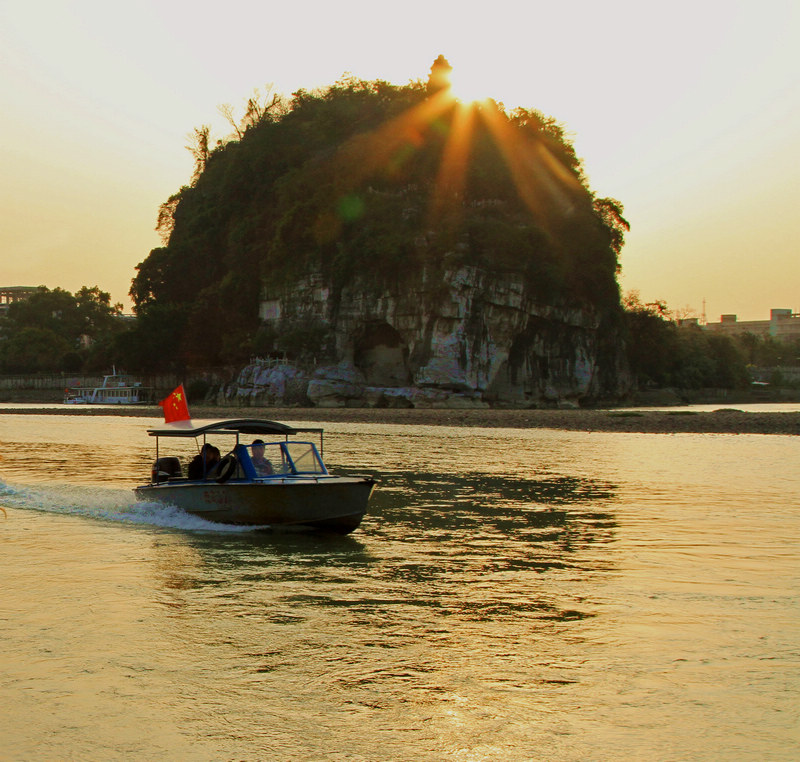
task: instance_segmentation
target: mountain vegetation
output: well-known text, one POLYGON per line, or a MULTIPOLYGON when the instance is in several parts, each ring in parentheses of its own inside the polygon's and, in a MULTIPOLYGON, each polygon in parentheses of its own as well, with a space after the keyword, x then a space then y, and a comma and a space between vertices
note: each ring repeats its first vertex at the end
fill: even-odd
MULTIPOLYGON (((508 112, 495 102, 465 105, 453 99, 448 87, 449 66, 442 56, 433 65, 428 81, 401 86, 346 77, 323 91, 297 91, 288 101, 272 96, 250 98, 243 119, 236 122, 229 106, 222 109, 235 129, 231 137, 212 146, 208 128, 196 129, 191 143, 197 166, 192 180, 162 205, 158 225, 165 242, 138 265, 131 292, 138 320, 127 366, 166 369, 244 362, 265 338, 259 334, 259 300, 263 284, 288 286, 312 270, 322 271, 333 283, 346 283, 356 275, 374 283, 376 290, 422 268, 435 275, 460 264, 522 273, 545 304, 588 305, 619 321, 618 256, 628 226, 620 202, 596 197, 589 189, 580 162, 561 125, 537 111, 523 108, 508 112)), ((296 331, 299 339, 313 340, 315 332, 296 331)))

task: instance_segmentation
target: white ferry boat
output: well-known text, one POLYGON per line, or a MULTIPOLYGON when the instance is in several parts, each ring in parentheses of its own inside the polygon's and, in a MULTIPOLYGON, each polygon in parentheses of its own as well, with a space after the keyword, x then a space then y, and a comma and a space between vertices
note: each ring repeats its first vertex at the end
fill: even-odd
POLYGON ((142 386, 141 382, 133 381, 129 376, 122 374, 117 374, 115 368, 111 374, 104 376, 102 385, 94 388, 76 386, 66 389, 64 400, 64 404, 112 404, 129 405, 142 404, 149 401, 149 389, 142 386))

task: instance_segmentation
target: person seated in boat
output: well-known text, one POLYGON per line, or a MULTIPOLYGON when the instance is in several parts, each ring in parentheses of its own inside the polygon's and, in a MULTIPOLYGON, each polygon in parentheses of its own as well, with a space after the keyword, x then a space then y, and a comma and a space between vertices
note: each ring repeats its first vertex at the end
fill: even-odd
POLYGON ((214 470, 220 461, 220 452, 218 448, 206 443, 202 447, 200 451, 189 464, 187 471, 187 475, 190 480, 198 480, 212 476, 214 470))
POLYGON ((251 460, 258 476, 266 476, 274 474, 275 470, 271 462, 264 457, 265 445, 264 441, 260 439, 253 440, 251 448, 251 460))

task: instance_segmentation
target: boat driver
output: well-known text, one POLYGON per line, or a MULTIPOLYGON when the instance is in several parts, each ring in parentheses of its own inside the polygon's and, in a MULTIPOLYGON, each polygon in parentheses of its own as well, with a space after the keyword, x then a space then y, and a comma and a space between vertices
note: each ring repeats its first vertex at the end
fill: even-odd
POLYGON ((253 440, 251 448, 251 459, 257 475, 260 476, 266 476, 274 474, 275 470, 271 462, 264 457, 265 446, 264 441, 260 439, 253 440))

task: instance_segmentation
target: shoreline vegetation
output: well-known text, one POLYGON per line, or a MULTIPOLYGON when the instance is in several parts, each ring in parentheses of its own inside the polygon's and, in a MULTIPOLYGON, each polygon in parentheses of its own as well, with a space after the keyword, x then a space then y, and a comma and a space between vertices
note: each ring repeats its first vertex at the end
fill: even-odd
MULTIPOLYGON (((491 428, 538 428, 579 431, 676 434, 681 433, 798 435, 800 431, 800 412, 745 412, 732 407, 725 407, 709 412, 677 410, 673 411, 644 411, 620 409, 418 409, 365 408, 233 407, 192 406, 192 417, 198 419, 243 418, 254 417, 280 421, 311 423, 360 423, 491 428)), ((23 408, 9 407, 0 409, 0 414, 101 415, 146 417, 161 421, 161 409, 156 406, 128 407, 123 408, 56 405, 49 403, 33 404, 23 408)))

